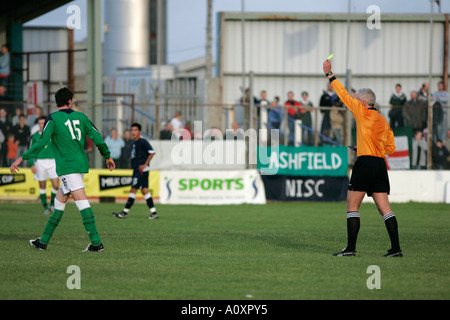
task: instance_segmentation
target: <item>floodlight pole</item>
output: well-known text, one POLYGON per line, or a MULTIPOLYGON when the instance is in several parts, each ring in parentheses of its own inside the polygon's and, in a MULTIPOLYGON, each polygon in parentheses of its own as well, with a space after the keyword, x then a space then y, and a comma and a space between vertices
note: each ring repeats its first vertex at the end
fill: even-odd
MULTIPOLYGON (((87 20, 88 20, 87 26, 88 30, 87 35, 87 64, 88 68, 87 79, 87 95, 88 103, 91 107, 88 110, 88 114, 90 118, 95 124, 100 133, 102 132, 102 110, 101 106, 102 98, 102 51, 101 32, 102 28, 101 17, 101 1, 93 0, 88 0, 87 20)), ((102 157, 100 157, 98 153, 95 153, 94 162, 96 168, 102 168, 102 157)))
POLYGON ((433 41, 433 16, 434 12, 433 8, 433 4, 435 0, 430 0, 430 31, 429 54, 429 73, 428 82, 429 86, 428 103, 428 134, 427 138, 428 148, 428 154, 427 169, 430 170, 432 169, 432 147, 433 141, 432 137, 433 133, 433 99, 431 93, 432 69, 432 65, 433 41))
MULTIPOLYGON (((346 62, 346 88, 349 93, 351 93, 351 71, 349 68, 349 63, 350 41, 350 34, 351 12, 351 0, 348 0, 348 5, 347 28, 347 35, 346 62)), ((352 125, 351 121, 352 117, 351 112, 346 111, 346 131, 345 142, 348 146, 352 144, 351 140, 351 136, 352 132, 351 131, 352 125)), ((350 159, 352 153, 351 150, 348 150, 348 158, 350 159)))

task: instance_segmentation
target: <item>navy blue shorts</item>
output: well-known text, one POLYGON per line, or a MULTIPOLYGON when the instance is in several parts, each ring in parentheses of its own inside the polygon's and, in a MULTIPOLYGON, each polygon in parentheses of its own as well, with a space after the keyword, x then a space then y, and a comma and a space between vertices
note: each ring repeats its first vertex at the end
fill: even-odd
POLYGON ((348 190, 353 191, 362 191, 366 192, 368 196, 372 196, 372 193, 390 193, 390 186, 388 174, 385 159, 379 157, 367 156, 359 156, 357 159, 352 170, 352 174, 349 183, 348 190))
POLYGON ((148 188, 149 184, 149 171, 143 172, 141 175, 141 171, 140 173, 139 169, 137 169, 133 171, 133 176, 132 183, 131 187, 136 189, 147 188, 148 188))

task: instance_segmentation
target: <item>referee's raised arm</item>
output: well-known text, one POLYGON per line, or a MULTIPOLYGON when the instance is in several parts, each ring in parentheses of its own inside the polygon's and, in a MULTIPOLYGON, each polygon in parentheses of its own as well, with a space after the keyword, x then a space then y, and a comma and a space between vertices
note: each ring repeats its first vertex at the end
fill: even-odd
POLYGON ((323 65, 323 70, 333 87, 333 88, 346 107, 353 113, 358 112, 361 106, 356 100, 357 99, 352 98, 343 85, 336 78, 331 69, 331 61, 327 59, 323 65))

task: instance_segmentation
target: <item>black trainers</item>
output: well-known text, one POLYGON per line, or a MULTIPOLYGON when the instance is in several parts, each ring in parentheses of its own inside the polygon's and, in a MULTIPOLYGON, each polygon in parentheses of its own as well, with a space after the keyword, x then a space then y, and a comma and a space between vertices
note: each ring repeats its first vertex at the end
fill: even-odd
POLYGON ((38 238, 34 240, 29 240, 30 245, 40 250, 46 250, 47 246, 48 245, 40 242, 40 238, 38 238))
POLYGON ((123 212, 115 213, 113 211, 112 215, 118 218, 127 218, 127 213, 126 213, 122 211, 123 212))
POLYGON ((334 252, 333 256, 356 256, 356 251, 351 251, 346 249, 348 248, 344 248, 341 252, 335 253, 334 252))
POLYGON ((92 243, 89 243, 86 249, 81 252, 88 252, 90 251, 95 252, 99 252, 104 250, 104 247, 102 243, 100 243, 100 244, 96 246, 91 244, 92 243))
POLYGON ((401 250, 397 251, 395 251, 391 249, 389 249, 387 253, 388 254, 382 255, 385 257, 403 257, 402 251, 401 250))
POLYGON ((148 218, 149 219, 158 219, 159 217, 160 216, 156 213, 153 213, 149 215, 148 218))

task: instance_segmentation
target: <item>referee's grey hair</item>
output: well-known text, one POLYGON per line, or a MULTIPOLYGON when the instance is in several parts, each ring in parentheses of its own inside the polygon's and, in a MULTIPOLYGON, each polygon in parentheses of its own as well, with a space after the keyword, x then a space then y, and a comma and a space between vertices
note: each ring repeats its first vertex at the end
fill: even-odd
POLYGON ((376 99, 375 93, 370 89, 368 88, 361 88, 363 89, 359 89, 356 94, 359 95, 360 100, 367 100, 368 104, 369 105, 373 107, 375 105, 376 99))

